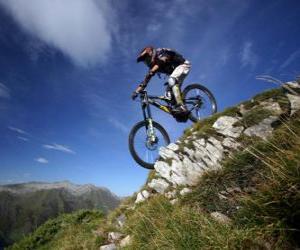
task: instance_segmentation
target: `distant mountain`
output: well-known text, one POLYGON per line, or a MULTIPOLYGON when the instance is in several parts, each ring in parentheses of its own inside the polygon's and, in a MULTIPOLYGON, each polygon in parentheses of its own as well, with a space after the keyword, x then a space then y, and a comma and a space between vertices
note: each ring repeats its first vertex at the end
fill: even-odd
POLYGON ((38 182, 34 182, 6 185, 0 185, 0 249, 18 240, 23 236, 31 232, 48 219, 56 217, 62 213, 69 213, 81 209, 99 209, 106 213, 118 206, 120 199, 106 188, 98 187, 89 184, 85 185, 77 185, 67 181, 50 183, 38 182))

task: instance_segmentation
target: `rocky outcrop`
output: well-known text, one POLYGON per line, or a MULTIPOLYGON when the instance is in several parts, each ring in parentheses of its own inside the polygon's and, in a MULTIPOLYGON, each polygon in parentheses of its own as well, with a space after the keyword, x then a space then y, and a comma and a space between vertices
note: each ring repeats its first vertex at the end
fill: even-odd
POLYGON ((300 96, 294 94, 300 91, 300 86, 293 82, 286 84, 294 91, 284 93, 285 90, 281 91, 279 95, 273 97, 269 94, 252 99, 250 102, 239 105, 233 112, 217 115, 216 119, 212 119, 210 126, 209 133, 199 135, 196 129, 191 128, 189 136, 183 138, 174 143, 169 144, 167 147, 161 148, 159 152, 160 158, 155 164, 155 168, 156 174, 154 179, 150 180, 147 184, 147 194, 144 190, 137 194, 136 204, 142 202, 151 197, 148 192, 163 194, 175 204, 177 200, 177 194, 184 195, 190 192, 190 188, 197 184, 200 176, 207 171, 214 170, 222 168, 222 162, 236 150, 242 150, 246 147, 241 142, 241 138, 246 136, 250 138, 267 140, 271 135, 283 116, 289 116, 300 109, 300 96), (179 186, 184 188, 179 192, 176 191, 179 186))

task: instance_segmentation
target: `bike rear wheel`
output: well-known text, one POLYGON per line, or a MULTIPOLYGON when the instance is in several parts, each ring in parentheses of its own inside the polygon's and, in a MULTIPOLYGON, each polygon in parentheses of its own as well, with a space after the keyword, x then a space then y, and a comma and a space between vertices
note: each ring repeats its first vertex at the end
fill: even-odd
POLYGON ((183 91, 183 97, 185 104, 187 108, 190 112, 189 119, 194 122, 196 122, 217 112, 217 105, 216 100, 212 93, 205 87, 199 84, 191 84, 186 87, 183 91))
POLYGON ((151 141, 148 135, 147 131, 148 125, 148 121, 141 121, 134 126, 131 131, 129 135, 129 149, 132 156, 137 163, 141 166, 148 169, 154 169, 154 164, 156 160, 157 160, 159 156, 158 152, 160 147, 164 147, 170 144, 170 139, 165 129, 161 125, 156 122, 152 122, 156 139, 155 141, 151 141))

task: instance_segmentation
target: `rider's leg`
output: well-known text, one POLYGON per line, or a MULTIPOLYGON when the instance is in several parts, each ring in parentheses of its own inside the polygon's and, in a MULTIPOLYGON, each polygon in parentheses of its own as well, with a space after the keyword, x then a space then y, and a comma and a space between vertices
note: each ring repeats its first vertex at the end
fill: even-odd
POLYGON ((180 88, 183 82, 183 81, 188 74, 190 70, 191 65, 190 64, 187 60, 185 63, 176 67, 170 76, 168 82, 172 90, 177 104, 180 108, 182 111, 186 111, 186 107, 184 105, 181 94, 180 88))
POLYGON ((169 85, 171 88, 174 95, 175 99, 177 105, 183 105, 183 101, 181 95, 181 93, 179 85, 177 79, 173 78, 174 77, 169 77, 168 81, 169 85))

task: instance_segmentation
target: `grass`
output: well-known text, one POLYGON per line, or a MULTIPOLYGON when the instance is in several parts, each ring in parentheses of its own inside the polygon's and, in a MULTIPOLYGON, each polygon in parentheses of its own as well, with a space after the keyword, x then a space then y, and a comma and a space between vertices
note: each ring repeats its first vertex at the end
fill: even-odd
POLYGON ((232 158, 227 158, 223 165, 223 169, 207 173, 200 178, 199 183, 193 190, 193 192, 181 198, 179 204, 172 206, 167 199, 162 196, 156 196, 137 208, 128 220, 126 231, 133 236, 132 245, 127 249, 292 249, 299 246, 300 204, 300 111, 291 120, 282 122, 268 141, 258 140, 253 141, 243 151, 237 152, 232 158), (209 214, 214 211, 219 211, 233 219, 231 225, 223 225, 213 220, 209 214), (230 188, 240 188, 238 192, 229 192, 230 188), (250 186, 254 191, 248 191, 250 186))
POLYGON ((100 225, 104 223, 104 214, 100 211, 81 210, 72 214, 63 214, 55 219, 49 220, 41 226, 33 233, 7 249, 14 250, 24 250, 39 249, 43 250, 50 249, 68 249, 72 250, 91 249, 98 249, 105 241, 104 235, 94 233, 95 230, 99 229, 100 225))

